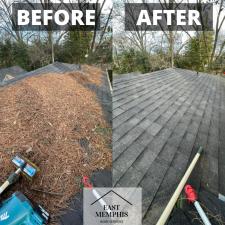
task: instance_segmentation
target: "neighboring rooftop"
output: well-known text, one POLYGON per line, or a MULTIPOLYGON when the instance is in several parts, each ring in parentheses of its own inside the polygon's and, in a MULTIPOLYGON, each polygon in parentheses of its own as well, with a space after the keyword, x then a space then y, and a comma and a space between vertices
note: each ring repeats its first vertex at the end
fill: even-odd
POLYGON ((118 76, 114 79, 113 92, 113 182, 115 186, 139 186, 143 188, 143 224, 155 225, 158 219, 179 182, 184 174, 186 169, 199 147, 203 146, 204 152, 191 176, 190 181, 197 190, 205 190, 216 195, 219 193, 225 195, 225 185, 224 181, 225 173, 225 88, 225 80, 223 77, 194 72, 181 69, 167 69, 151 73, 138 75, 133 74, 118 76))
POLYGON ((11 66, 13 67, 4 68, 0 69, 0 84, 5 78, 5 76, 9 75, 13 77, 20 75, 26 72, 25 70, 18 66, 11 66))
MULTIPOLYGON (((75 71, 80 70, 80 65, 76 64, 71 64, 65 63, 55 62, 53 63, 48 65, 37 69, 29 72, 25 71, 24 70, 19 67, 13 67, 2 69, 4 72, 5 74, 5 71, 14 71, 14 73, 11 72, 10 75, 15 75, 15 77, 14 79, 6 80, 2 84, 2 86, 12 83, 30 76, 32 76, 49 73, 62 73, 75 71), (14 70, 10 69, 13 68, 14 68, 14 70), (20 68, 20 72, 19 73, 19 68, 20 68), (15 72, 18 71, 18 73, 15 72)), ((0 85, 1 87, 1 83, 0 81, 0 85)), ((7 74, 6 72, 5 76, 7 74)), ((1 69, 0 72, 1 74, 1 69)), ((2 80, 3 81, 4 77, 2 80)))

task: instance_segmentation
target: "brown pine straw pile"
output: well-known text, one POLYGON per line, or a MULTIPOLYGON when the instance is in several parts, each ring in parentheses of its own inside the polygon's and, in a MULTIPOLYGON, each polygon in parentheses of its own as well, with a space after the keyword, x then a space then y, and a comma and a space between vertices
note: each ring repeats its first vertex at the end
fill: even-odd
POLYGON ((110 148, 111 138, 111 129, 109 124, 105 121, 101 107, 95 93, 85 86, 89 83, 93 83, 97 86, 101 84, 101 79, 102 73, 99 69, 89 66, 84 66, 81 72, 74 72, 63 74, 46 74, 34 77, 27 78, 13 85, 6 87, 0 89, 0 182, 3 183, 10 173, 15 170, 11 162, 12 157, 19 153, 35 163, 40 169, 40 173, 34 178, 32 182, 23 177, 3 195, 3 199, 7 198, 15 191, 20 191, 32 200, 42 205, 52 216, 52 225, 56 220, 56 216, 69 204, 69 200, 81 189, 81 179, 83 175, 90 175, 92 171, 111 167, 111 152, 110 148), (81 144, 81 140, 85 140, 85 144, 81 144))

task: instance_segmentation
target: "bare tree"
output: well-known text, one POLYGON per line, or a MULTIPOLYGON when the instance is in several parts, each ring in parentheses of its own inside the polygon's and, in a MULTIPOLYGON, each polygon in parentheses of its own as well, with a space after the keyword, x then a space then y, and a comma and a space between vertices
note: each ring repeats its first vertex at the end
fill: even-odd
MULTIPOLYGON (((215 36, 214 40, 213 49, 211 55, 210 63, 212 63, 215 57, 216 49, 217 47, 219 34, 223 25, 224 23, 225 25, 225 12, 224 14, 225 6, 225 0, 219 0, 214 3, 216 5, 218 5, 218 13, 216 19, 215 36)), ((221 47, 219 51, 219 56, 222 52, 225 44, 225 41, 224 41, 221 46, 221 47)))
POLYGON ((13 19, 11 10, 13 2, 13 1, 4 0, 0 0, 0 32, 4 33, 13 40, 19 42, 23 42, 21 41, 27 40, 27 41, 34 36, 34 33, 30 32, 18 31, 16 30, 16 26, 13 19))

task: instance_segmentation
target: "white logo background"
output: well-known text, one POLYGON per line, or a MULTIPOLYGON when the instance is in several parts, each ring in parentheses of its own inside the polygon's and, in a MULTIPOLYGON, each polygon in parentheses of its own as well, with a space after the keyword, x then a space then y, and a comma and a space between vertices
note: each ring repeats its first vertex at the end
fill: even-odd
POLYGON ((141 225, 142 217, 142 188, 95 188, 93 189, 85 188, 83 193, 84 193, 83 215, 84 221, 83 225, 108 225, 110 224, 115 225, 119 224, 126 225, 141 225))

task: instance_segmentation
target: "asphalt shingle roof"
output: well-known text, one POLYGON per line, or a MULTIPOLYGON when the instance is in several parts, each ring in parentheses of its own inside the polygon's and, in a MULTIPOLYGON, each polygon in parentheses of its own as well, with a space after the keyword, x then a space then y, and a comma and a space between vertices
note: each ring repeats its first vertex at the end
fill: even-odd
POLYGON ((186 169, 200 145, 204 147, 204 152, 189 181, 197 188, 205 189, 216 195, 219 193, 225 195, 225 185, 224 181, 225 173, 225 84, 225 78, 201 73, 198 76, 195 72, 179 69, 167 69, 146 74, 131 74, 120 76, 114 79, 113 88, 113 180, 114 186, 139 186, 143 188, 143 224, 154 225, 158 219, 179 182, 184 174, 186 169))
POLYGON ((101 84, 102 85, 98 86, 94 84, 88 84, 88 88, 89 88, 95 92, 99 100, 103 110, 105 118, 111 125, 112 123, 112 97, 109 84, 108 82, 107 75, 105 72, 102 77, 101 84))

